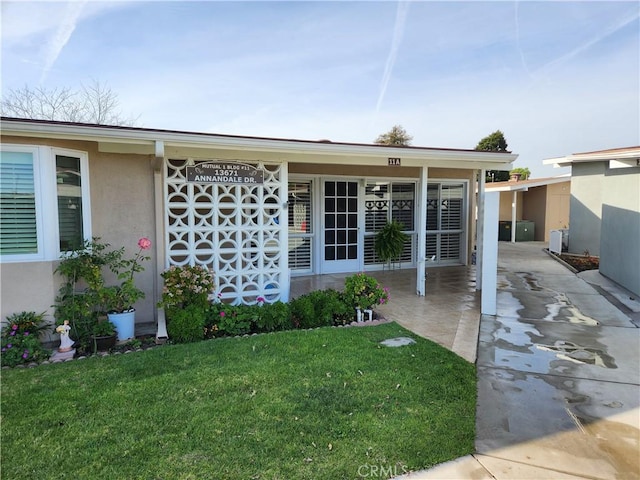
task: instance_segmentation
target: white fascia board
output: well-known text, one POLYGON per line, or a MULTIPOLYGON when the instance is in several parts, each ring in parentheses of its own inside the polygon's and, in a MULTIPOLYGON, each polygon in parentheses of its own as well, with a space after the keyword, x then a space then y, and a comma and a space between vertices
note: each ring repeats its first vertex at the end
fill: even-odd
POLYGON ((544 160, 543 164, 551 164, 555 166, 564 167, 570 166, 574 163, 604 161, 616 160, 625 161, 632 161, 640 158, 640 148, 630 148, 626 149, 586 153, 579 153, 570 155, 563 157, 553 158, 544 160))
POLYGON ((2 134, 32 137, 36 136, 50 138, 98 142, 101 151, 117 153, 120 148, 128 153, 154 153, 157 140, 162 141, 166 148, 172 147, 190 149, 224 149, 242 151, 251 151, 301 155, 309 158, 300 157, 297 161, 315 162, 318 157, 362 157, 364 163, 376 158, 386 163, 387 158, 402 158, 402 166, 421 166, 426 165, 447 168, 465 168, 508 169, 517 158, 516 154, 475 151, 469 150, 449 150, 413 147, 383 147, 375 145, 339 143, 229 136, 201 133, 177 132, 158 130, 150 130, 121 127, 48 123, 12 121, 2 121, 2 134))
POLYGON ((508 185, 494 186, 490 183, 486 183, 485 190, 488 191, 526 191, 531 188, 566 182, 571 182, 571 178, 568 174, 561 176, 543 179, 539 181, 531 181, 527 180, 522 182, 521 184, 517 183, 508 185))
POLYGON ((543 165, 552 165, 556 168, 562 167, 566 167, 571 165, 571 160, 567 161, 567 157, 559 157, 555 158, 552 158, 543 160, 543 165))

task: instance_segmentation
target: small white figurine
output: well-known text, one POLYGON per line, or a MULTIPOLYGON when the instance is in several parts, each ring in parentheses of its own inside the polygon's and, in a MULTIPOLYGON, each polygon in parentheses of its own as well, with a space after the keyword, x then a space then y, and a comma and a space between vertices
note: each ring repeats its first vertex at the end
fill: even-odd
POLYGON ((60 334, 60 346, 58 349, 59 352, 67 352, 71 351, 74 343, 74 340, 70 337, 69 333, 71 329, 69 325, 69 321, 64 319, 63 325, 61 325, 56 328, 56 332, 60 334))

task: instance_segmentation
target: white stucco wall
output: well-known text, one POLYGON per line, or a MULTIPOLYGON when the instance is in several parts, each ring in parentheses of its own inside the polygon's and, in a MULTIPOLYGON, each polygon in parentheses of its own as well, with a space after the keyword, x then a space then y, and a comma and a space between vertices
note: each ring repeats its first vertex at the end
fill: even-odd
POLYGON ((604 174, 605 168, 603 162, 592 162, 588 163, 576 163, 572 167, 570 211, 569 238, 569 249, 570 253, 582 254, 587 251, 592 255, 600 256, 600 237, 602 206, 602 198, 604 186, 604 174))
POLYGON ((640 297, 640 167, 633 168, 608 169, 603 180, 605 185, 602 194, 602 224, 600 244, 600 272, 626 288, 640 297))

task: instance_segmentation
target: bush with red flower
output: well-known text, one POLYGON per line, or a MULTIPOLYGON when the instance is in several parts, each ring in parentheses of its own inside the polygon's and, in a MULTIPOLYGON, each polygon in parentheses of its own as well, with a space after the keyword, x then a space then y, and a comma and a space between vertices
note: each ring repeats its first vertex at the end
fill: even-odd
POLYGON ((24 312, 14 314, 7 317, 6 322, 2 327, 0 358, 2 366, 15 366, 21 364, 26 364, 34 362, 39 363, 49 358, 50 352, 43 347, 40 338, 40 334, 44 332, 49 328, 44 319, 44 313, 29 312, 24 312))
POLYGON ((378 305, 384 305, 390 300, 389 289, 386 287, 382 287, 376 279, 364 273, 359 273, 354 275, 350 276, 345 279, 345 284, 344 297, 348 304, 355 308, 359 308, 363 310, 367 309, 371 309, 378 305))
POLYGON ((105 312, 110 313, 121 313, 133 310, 135 302, 145 297, 144 291, 135 286, 134 279, 134 274, 145 270, 140 262, 149 260, 149 257, 143 255, 143 251, 147 250, 151 248, 151 242, 148 238, 144 237, 139 239, 138 244, 139 249, 137 253, 133 258, 129 259, 124 258, 125 251, 124 246, 113 252, 114 256, 114 260, 109 266, 112 272, 116 273, 119 280, 123 280, 120 285, 104 286, 100 288, 99 295, 105 312))

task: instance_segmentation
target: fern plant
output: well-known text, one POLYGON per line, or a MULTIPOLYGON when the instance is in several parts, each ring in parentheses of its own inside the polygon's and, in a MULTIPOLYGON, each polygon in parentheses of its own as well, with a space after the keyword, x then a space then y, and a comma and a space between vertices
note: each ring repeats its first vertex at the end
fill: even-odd
POLYGON ((376 254, 379 259, 390 264, 394 260, 398 260, 403 251, 405 242, 409 239, 409 236, 403 232, 403 225, 395 220, 390 221, 376 234, 374 246, 376 254))

